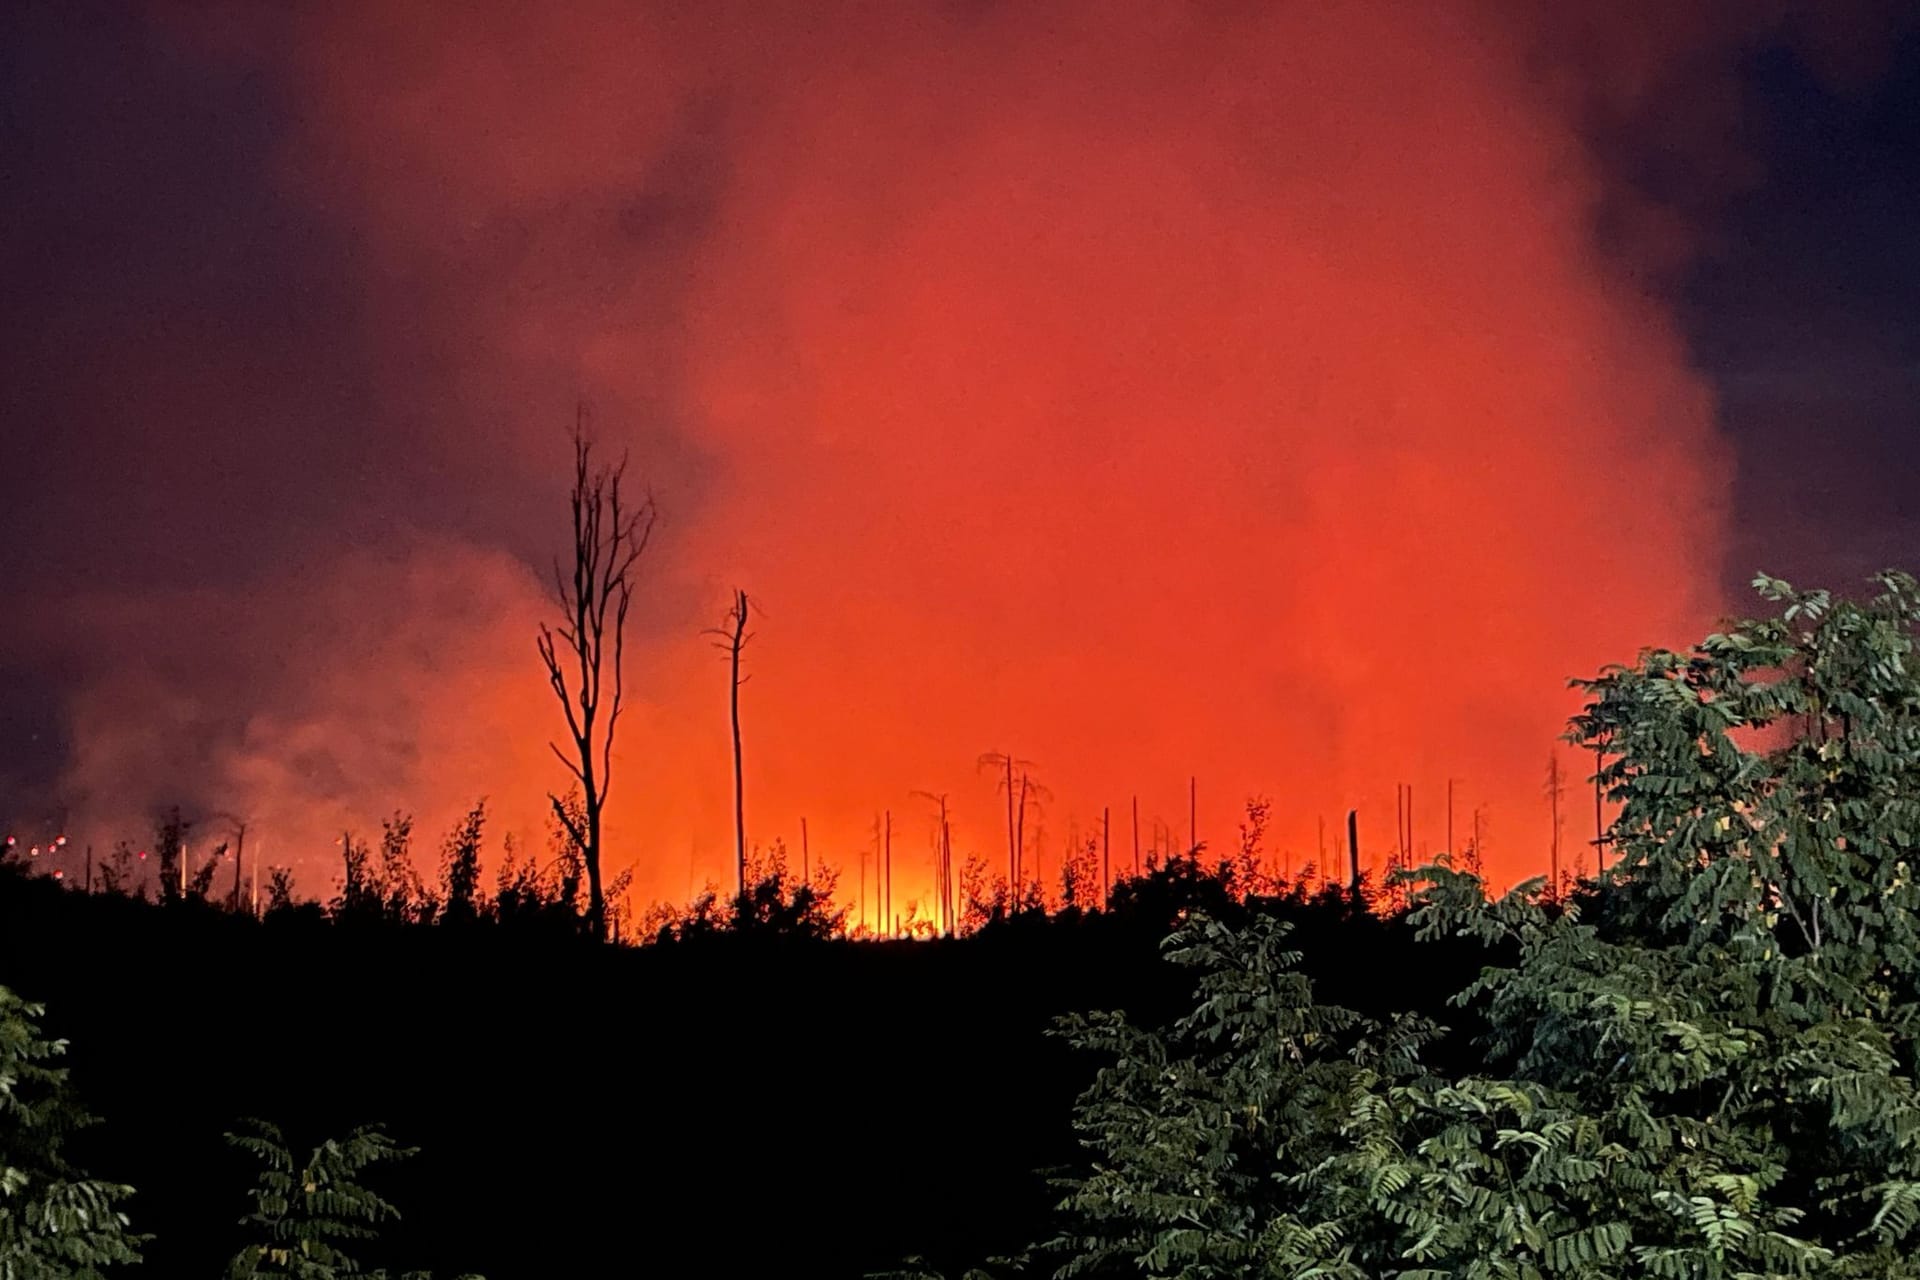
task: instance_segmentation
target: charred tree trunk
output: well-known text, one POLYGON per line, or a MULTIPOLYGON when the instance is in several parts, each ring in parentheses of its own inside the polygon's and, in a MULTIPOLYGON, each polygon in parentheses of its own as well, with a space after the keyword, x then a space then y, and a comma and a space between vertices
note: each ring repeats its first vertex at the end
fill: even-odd
POLYGON ((1357 810, 1350 810, 1347 819, 1347 827, 1350 865, 1350 890, 1355 900, 1359 899, 1362 886, 1360 856, 1357 832, 1357 810))
POLYGON ((1013 761, 1010 755, 1006 758, 1006 774, 1004 782, 1007 800, 1007 814, 1009 849, 1009 875, 1008 890, 1010 903, 1017 898, 1019 866, 1018 835, 1014 813, 1015 797, 1013 786, 1013 761))
POLYGON ((1103 807, 1102 838, 1102 863, 1103 889, 1101 902, 1103 911, 1110 900, 1112 887, 1110 846, 1111 838, 1110 807, 1103 807))
POLYGON ((744 815, 743 755, 740 719, 740 691, 743 681, 740 671, 742 650, 750 637, 746 631, 750 605, 746 592, 736 589, 733 609, 729 615, 728 630, 721 633, 730 658, 730 723, 733 755, 736 844, 737 892, 742 898, 747 892, 747 860, 744 815))
POLYGON ((1139 824, 1139 811, 1137 794, 1132 797, 1132 834, 1133 872, 1136 880, 1141 876, 1141 854, 1139 824))
POLYGON ((234 863, 235 869, 230 908, 235 914, 239 913, 242 898, 244 847, 246 828, 245 824, 237 824, 236 829, 234 863))

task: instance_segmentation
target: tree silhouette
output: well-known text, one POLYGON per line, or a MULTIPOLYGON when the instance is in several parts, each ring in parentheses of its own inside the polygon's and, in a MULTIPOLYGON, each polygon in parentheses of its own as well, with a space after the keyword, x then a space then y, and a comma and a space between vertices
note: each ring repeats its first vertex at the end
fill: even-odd
POLYGON ((911 793, 912 797, 925 799, 937 806, 937 826, 934 833, 934 884, 933 889, 938 925, 950 935, 956 932, 952 855, 948 795, 924 790, 916 790, 911 793))
POLYGON ((988 752, 978 757, 977 765, 980 770, 993 769, 997 775, 996 784, 1007 799, 1007 828, 1009 855, 1008 881, 1010 893, 1015 900, 1021 899, 1024 882, 1025 829, 1027 814, 1051 797, 1051 793, 1030 776, 1035 762, 1018 759, 1006 752, 988 752))
MULTIPOLYGON (((203 816, 203 821, 224 823, 233 831, 233 838, 217 846, 212 861, 216 863, 230 852, 233 859, 233 877, 227 897, 229 911, 240 912, 243 903, 245 845, 250 823, 246 820, 228 812, 215 812, 203 816)), ((211 873, 207 873, 210 887, 211 873)))
POLYGON ((602 878, 603 816, 612 778, 611 754, 623 702, 624 630, 633 597, 632 573, 651 536, 656 511, 650 496, 630 508, 623 493, 626 458, 613 465, 596 465, 583 411, 577 418, 573 435, 574 479, 569 498, 572 533, 570 574, 556 558, 553 585, 563 619, 557 628, 541 624, 537 647, 567 724, 567 750, 552 742, 550 748, 579 784, 583 813, 578 821, 556 793, 548 793, 554 814, 570 830, 585 859, 589 890, 588 927, 595 938, 606 937, 606 901, 602 878))
POLYGON ((411 859, 412 817, 397 810, 393 816, 382 823, 380 876, 384 893, 382 908, 384 918, 394 923, 426 922, 432 920, 437 908, 437 901, 426 887, 411 859))
POLYGON ((291 868, 271 865, 268 869, 268 887, 265 913, 269 916, 293 910, 296 905, 296 892, 291 868))
POLYGON ((749 597, 744 590, 736 589, 733 603, 723 627, 709 630, 708 634, 718 638, 718 647, 729 654, 730 663, 729 706, 733 760, 736 851, 736 894, 745 895, 748 887, 748 859, 744 820, 743 756, 740 717, 740 689, 747 678, 741 675, 741 659, 744 648, 753 637, 746 631, 750 609, 749 597))
POLYGON ((182 868, 186 836, 192 824, 182 816, 181 809, 176 804, 165 811, 156 819, 154 849, 158 860, 159 900, 165 904, 180 901, 185 889, 182 868))
POLYGON ((441 881, 442 919, 447 923, 467 924, 479 919, 481 905, 479 887, 479 856, 486 820, 486 804, 483 798, 467 814, 448 837, 443 847, 441 881))
POLYGON ((385 895, 379 872, 374 868, 371 851, 365 841, 356 839, 351 832, 343 832, 340 842, 343 869, 339 892, 328 905, 329 913, 336 920, 369 923, 379 920, 384 914, 385 895))

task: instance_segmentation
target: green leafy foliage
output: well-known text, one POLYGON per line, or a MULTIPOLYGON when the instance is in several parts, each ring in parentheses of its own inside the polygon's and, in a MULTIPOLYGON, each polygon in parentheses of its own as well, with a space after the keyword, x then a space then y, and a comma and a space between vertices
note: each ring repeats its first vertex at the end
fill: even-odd
MULTIPOLYGON (((276 1126, 254 1119, 226 1137, 229 1143, 255 1157, 261 1166, 255 1187, 249 1193, 255 1209, 242 1222, 256 1238, 235 1254, 227 1273, 230 1280, 333 1280, 366 1274, 381 1280, 386 1271, 366 1272, 349 1249, 378 1237, 380 1225, 400 1217, 394 1206, 360 1182, 370 1167, 403 1159, 416 1153, 395 1143, 377 1126, 362 1126, 341 1139, 322 1142, 303 1161, 297 1160, 276 1126)), ((406 1272, 398 1280, 431 1280, 427 1272, 406 1272)))
POLYGON ((45 1011, 0 986, 0 1280, 85 1280, 102 1276, 109 1265, 138 1262, 141 1238, 132 1234, 120 1204, 133 1193, 130 1187, 90 1179, 70 1163, 63 1150, 70 1134, 95 1122, 73 1097, 66 1069, 52 1065, 66 1050, 65 1042, 45 1038, 38 1025, 45 1011))
POLYGON ((1168 937, 1168 957, 1196 971, 1196 1009, 1163 1031, 1142 1030, 1117 1013, 1064 1019, 1059 1031, 1075 1046, 1111 1058, 1077 1106, 1076 1127, 1095 1160, 1091 1174, 1061 1180, 1071 1227, 1043 1251, 1064 1258, 1059 1276, 1122 1274, 1195 1277, 1263 1275, 1367 1276, 1362 1238, 1355 1230, 1351 1187, 1325 1173, 1352 1156, 1351 1133, 1387 1082, 1420 1079, 1419 1050, 1437 1030, 1423 1019, 1403 1018, 1385 1026, 1314 1000, 1311 983, 1294 969, 1298 956, 1286 948, 1287 925, 1259 914, 1238 928, 1201 916, 1168 937))
POLYGON ((1142 1030, 1115 1013, 1068 1019, 1063 1034, 1108 1059, 1076 1110, 1092 1169, 1062 1181, 1067 1229, 1046 1248, 1060 1275, 1265 1276, 1335 1280, 1582 1280, 1920 1277, 1920 1101, 1914 1076, 1920 1009, 1920 672, 1913 647, 1920 592, 1910 577, 1886 574, 1875 598, 1858 604, 1760 579, 1776 616, 1737 623, 1686 653, 1655 651, 1582 685, 1591 700, 1569 736, 1602 757, 1601 783, 1617 806, 1603 881, 1564 903, 1535 881, 1490 902, 1476 876, 1441 864, 1401 878, 1415 888, 1412 920, 1425 940, 1471 937, 1501 959, 1458 997, 1492 1028, 1468 1056, 1435 1025, 1409 1017, 1377 1025, 1315 1001, 1273 920, 1192 918, 1170 939, 1171 959, 1196 970, 1196 1007, 1165 1029, 1142 1030), (1426 1059, 1460 1064, 1441 1074, 1426 1059))

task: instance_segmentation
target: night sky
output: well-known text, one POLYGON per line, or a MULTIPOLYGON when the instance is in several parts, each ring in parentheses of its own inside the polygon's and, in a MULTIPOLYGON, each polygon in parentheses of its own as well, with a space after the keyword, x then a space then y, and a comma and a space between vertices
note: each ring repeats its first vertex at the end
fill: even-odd
POLYGON ((873 813, 936 785, 991 803, 973 757, 1008 748, 1051 771, 1055 846, 1137 791, 1155 820, 1183 825, 1186 776, 1201 776, 1206 836, 1255 788, 1303 798, 1288 839, 1412 776, 1427 798, 1458 768, 1492 804, 1537 790, 1562 680, 1639 643, 1685 642, 1759 570, 1830 586, 1920 562, 1920 33, 1873 6, 1777 6, 1736 26, 1709 7, 1653 6, 1551 21, 1493 4, 1399 35, 1390 7, 1311 21, 1218 4, 1190 24, 1074 5, 1046 24, 997 5, 925 2, 890 15, 853 3, 772 19, 730 4, 697 21, 645 6, 483 6, 472 18, 395 19, 376 4, 299 10, 21 2, 0 11, 1 458, 7 550, 0 558, 0 816, 66 814, 104 843, 162 803, 272 814, 295 865, 321 867, 318 833, 412 807, 431 827, 484 793, 535 839, 554 719, 531 651, 541 569, 562 536, 565 437, 579 401, 652 483, 664 516, 633 677, 643 688, 621 784, 642 891, 670 897, 726 866, 723 674, 700 638, 741 584, 767 602, 749 729, 749 806, 770 841, 808 809, 850 860, 873 813), (1407 678, 1464 692, 1356 706, 1440 642, 1407 678), (1596 351, 1598 392, 1567 390, 1550 370, 1596 351), (1480 657, 1541 693, 1520 715, 1507 684, 1473 675, 1480 657), (1471 514, 1508 494, 1539 509, 1510 525, 1471 514), (1444 569, 1395 567, 1443 528, 1444 569), (1490 392, 1536 366, 1541 386, 1490 392))

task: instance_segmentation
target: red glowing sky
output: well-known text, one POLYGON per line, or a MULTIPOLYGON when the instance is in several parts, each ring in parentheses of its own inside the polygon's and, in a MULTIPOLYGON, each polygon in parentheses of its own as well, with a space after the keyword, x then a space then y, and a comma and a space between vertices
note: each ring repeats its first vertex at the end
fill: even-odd
MULTIPOLYGON (((98 674, 73 701, 70 791, 116 821, 173 785, 258 820, 269 856, 323 877, 329 834, 404 806, 432 831, 484 793, 509 827, 537 839, 557 719, 532 651, 544 559, 564 535, 565 436, 576 396, 653 485, 663 517, 645 572, 609 836, 641 899, 676 898, 732 865, 724 666, 702 637, 740 585, 761 605, 744 703, 750 836, 796 846, 803 815, 816 853, 851 868, 877 811, 894 811, 899 903, 924 885, 925 790, 952 792, 961 851, 1003 852, 1002 811, 975 757, 1010 750, 1048 786, 1044 860, 1108 806, 1185 832, 1188 777, 1198 778, 1200 838, 1224 849, 1247 796, 1275 798, 1274 841, 1302 862, 1351 807, 1373 856, 1391 842, 1394 786, 1415 786, 1418 844, 1439 850, 1450 778, 1463 832, 1484 806, 1494 875, 1506 881, 1545 869, 1545 760, 1570 709, 1567 678, 1701 632, 1720 611, 1730 468, 1712 394, 1646 273, 1693 251, 1683 228, 1617 190, 1590 140, 1684 71, 1717 61, 1746 34, 1689 16, 1642 24, 1545 21, 1499 5, 713 4, 325 6, 294 20, 205 16, 166 28, 207 65, 270 78, 292 124, 267 147, 271 189, 330 239, 332 304, 370 335, 347 412, 297 429, 397 443, 365 483, 420 497, 317 519, 297 559, 232 583, 85 594, 73 607, 101 627, 191 617, 195 641, 156 639, 139 663, 98 674), (226 733, 197 731, 215 696, 189 679, 210 633, 238 652, 226 733)), ((207 380, 262 378, 182 338, 133 368, 149 384, 200 358, 207 380)), ((1696 87, 1690 149, 1721 158, 1724 99, 1696 87)))

